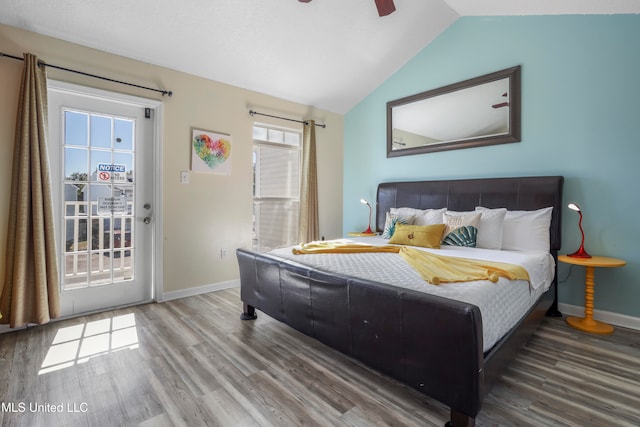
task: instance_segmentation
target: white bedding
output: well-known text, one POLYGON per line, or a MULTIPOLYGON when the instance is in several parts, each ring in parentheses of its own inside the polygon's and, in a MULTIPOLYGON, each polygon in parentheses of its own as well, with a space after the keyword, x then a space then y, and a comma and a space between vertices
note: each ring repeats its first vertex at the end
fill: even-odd
MULTIPOLYGON (((424 292, 474 304, 479 307, 482 316, 483 328, 483 348, 486 352, 507 332, 516 324, 536 301, 549 287, 553 279, 555 268, 553 257, 548 252, 494 250, 462 247, 442 246, 441 249, 417 248, 447 256, 504 262, 519 265, 526 269, 531 280, 531 285, 526 281, 501 278, 495 283, 488 281, 481 281, 441 284, 436 286, 424 281, 419 275, 400 255, 391 253, 320 254, 293 255, 291 247, 272 250, 271 254, 315 267, 322 270, 360 277, 383 283, 424 292)), ((389 240, 379 237, 350 238, 349 240, 368 244, 387 245, 389 240)))

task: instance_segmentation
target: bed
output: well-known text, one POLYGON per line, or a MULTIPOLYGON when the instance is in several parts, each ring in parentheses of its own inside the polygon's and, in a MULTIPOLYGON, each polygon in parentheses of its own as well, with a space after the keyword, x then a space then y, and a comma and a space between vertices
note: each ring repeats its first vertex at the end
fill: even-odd
POLYGON ((535 330, 545 314, 558 316, 556 272, 557 255, 561 245, 561 222, 563 177, 559 176, 526 177, 380 183, 377 190, 376 227, 380 232, 384 229, 386 215, 392 208, 407 207, 421 209, 436 209, 445 207, 452 211, 472 211, 478 206, 489 208, 505 208, 511 211, 535 211, 552 206, 549 228, 549 253, 554 262, 551 282, 515 324, 489 348, 485 348, 481 309, 474 304, 358 276, 331 271, 271 253, 259 253, 243 249, 237 249, 243 307, 241 319, 255 319, 257 309, 288 325, 445 404, 450 408, 450 419, 447 424, 453 426, 473 426, 484 397, 509 361, 513 359, 535 330))

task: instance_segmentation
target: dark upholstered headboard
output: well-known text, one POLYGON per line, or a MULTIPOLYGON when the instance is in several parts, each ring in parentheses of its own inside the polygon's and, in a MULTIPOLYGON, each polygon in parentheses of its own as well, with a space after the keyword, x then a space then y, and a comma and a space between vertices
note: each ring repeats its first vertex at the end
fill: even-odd
POLYGON ((409 207, 422 209, 447 207, 451 211, 472 211, 477 206, 492 208, 504 207, 510 210, 533 210, 553 206, 550 234, 551 251, 558 251, 561 246, 561 225, 563 176, 540 176, 538 177, 523 177, 427 181, 381 183, 378 187, 376 213, 376 225, 378 232, 383 230, 387 211, 393 207, 409 207))

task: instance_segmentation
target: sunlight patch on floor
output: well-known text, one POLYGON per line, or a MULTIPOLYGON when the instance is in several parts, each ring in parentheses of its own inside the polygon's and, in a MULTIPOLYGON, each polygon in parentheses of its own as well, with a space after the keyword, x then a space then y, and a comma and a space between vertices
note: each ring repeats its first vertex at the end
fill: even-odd
POLYGON ((125 349, 138 349, 138 338, 134 313, 117 316, 62 328, 58 330, 41 366, 39 375, 67 368, 87 361, 94 357, 125 349))

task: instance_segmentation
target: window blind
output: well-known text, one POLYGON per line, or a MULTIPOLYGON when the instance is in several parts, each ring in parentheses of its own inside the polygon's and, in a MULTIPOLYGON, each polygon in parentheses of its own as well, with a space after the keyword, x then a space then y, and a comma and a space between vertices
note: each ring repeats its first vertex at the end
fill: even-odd
POLYGON ((260 251, 266 251, 286 245, 296 244, 298 224, 301 151, 300 150, 300 132, 256 126, 254 126, 254 148, 253 152, 254 168, 254 249, 260 251))

